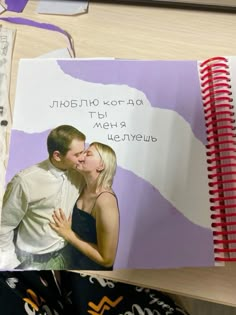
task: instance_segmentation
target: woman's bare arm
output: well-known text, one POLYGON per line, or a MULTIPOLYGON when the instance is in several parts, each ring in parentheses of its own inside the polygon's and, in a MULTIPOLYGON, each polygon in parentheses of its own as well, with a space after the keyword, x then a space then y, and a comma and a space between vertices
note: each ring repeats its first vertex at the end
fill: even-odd
POLYGON ((104 193, 97 199, 95 208, 96 218, 97 244, 90 243, 86 242, 79 238, 79 236, 71 230, 71 222, 65 218, 65 216, 62 210, 55 212, 55 215, 53 217, 55 223, 50 224, 53 229, 60 235, 64 238, 73 246, 79 250, 85 255, 97 263, 104 266, 109 267, 113 265, 116 253, 118 241, 119 233, 119 212, 117 203, 116 199, 113 195, 108 193, 104 193))

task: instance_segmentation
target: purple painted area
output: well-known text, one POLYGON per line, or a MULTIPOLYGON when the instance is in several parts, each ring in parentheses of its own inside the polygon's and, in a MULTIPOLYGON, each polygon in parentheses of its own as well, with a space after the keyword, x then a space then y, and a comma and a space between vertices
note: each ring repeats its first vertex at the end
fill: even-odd
POLYGON ((23 11, 28 1, 29 0, 6 0, 5 2, 7 6, 7 9, 8 11, 21 12, 23 11))
POLYGON ((142 61, 110 60, 91 60, 87 61, 71 60, 57 60, 58 64, 63 72, 75 78, 95 83, 127 85, 135 88, 145 93, 152 106, 167 109, 173 110, 178 113, 190 124, 194 134, 202 143, 206 144, 205 126, 198 74, 196 61, 142 61))
POLYGON ((118 249, 117 258, 115 267, 124 268, 173 268, 187 266, 210 266, 214 264, 212 231, 194 224, 186 218, 175 208, 151 185, 130 172, 119 168, 114 185, 114 188, 119 198, 119 204, 121 211, 121 234, 120 239, 121 243, 118 249), (128 242, 129 248, 124 248, 128 242), (129 243, 130 237, 132 242, 129 243))
POLYGON ((16 173, 26 168, 43 160, 47 159, 48 156, 46 144, 47 134, 48 136, 49 131, 41 133, 28 134, 20 131, 12 130, 11 136, 10 147, 10 151, 9 158, 6 175, 6 183, 8 183, 16 173))
MULTIPOLYGON (((118 167, 114 184, 114 188, 118 196, 120 212, 120 236, 118 250, 115 264, 115 268, 167 268, 189 266, 210 266, 214 265, 213 245, 212 234, 211 230, 203 228, 192 223, 187 219, 176 209, 151 185, 131 172, 118 167)), ((48 131, 36 134, 28 134, 14 130, 13 129, 11 138, 10 155, 7 171, 7 182, 20 170, 44 159, 47 158, 46 141, 48 131)))

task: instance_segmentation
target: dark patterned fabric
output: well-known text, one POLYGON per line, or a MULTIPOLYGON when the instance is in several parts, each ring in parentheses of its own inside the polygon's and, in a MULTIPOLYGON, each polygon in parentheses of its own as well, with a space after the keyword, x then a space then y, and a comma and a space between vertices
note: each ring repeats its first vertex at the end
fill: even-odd
POLYGON ((64 302, 52 272, 50 271, 19 271, 9 272, 0 272, 0 307, 2 315, 64 315, 64 302))
POLYGON ((84 315, 88 314, 93 315, 187 315, 187 312, 182 309, 167 295, 159 291, 118 282, 113 281, 96 276, 64 271, 60 271, 60 289, 52 271, 15 271, 13 272, 0 272, 0 304, 1 314, 6 315, 84 315))
POLYGON ((170 297, 159 291, 118 282, 113 281, 96 276, 87 275, 82 273, 62 273, 62 286, 66 292, 68 298, 71 302, 67 309, 67 314, 86 315, 84 314, 99 315, 186 315, 189 313, 186 312, 173 301, 170 297))

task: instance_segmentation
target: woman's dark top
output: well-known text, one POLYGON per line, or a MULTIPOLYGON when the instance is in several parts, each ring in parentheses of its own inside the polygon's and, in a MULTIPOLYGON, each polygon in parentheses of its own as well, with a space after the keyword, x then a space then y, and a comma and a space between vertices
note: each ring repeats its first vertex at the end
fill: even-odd
MULTIPOLYGON (((72 219, 72 230, 83 240, 90 243, 97 244, 96 225, 96 221, 94 217, 90 214, 78 208, 76 203, 73 210, 72 219)), ((105 267, 95 262, 82 253, 77 249, 69 244, 68 248, 69 252, 69 258, 70 264, 67 269, 73 269, 94 270, 112 270, 113 266, 109 267, 105 267)), ((94 208, 97 199, 101 194, 105 192, 110 193, 116 197, 113 192, 104 191, 97 196, 93 208, 94 208)))

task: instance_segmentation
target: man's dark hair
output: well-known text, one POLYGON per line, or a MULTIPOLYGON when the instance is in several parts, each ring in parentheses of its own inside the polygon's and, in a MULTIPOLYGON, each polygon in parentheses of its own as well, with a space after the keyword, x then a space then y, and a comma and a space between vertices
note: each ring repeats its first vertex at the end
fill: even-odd
POLYGON ((62 154, 61 155, 65 156, 68 151, 73 140, 76 139, 81 141, 85 141, 86 138, 85 135, 74 127, 69 125, 61 125, 50 131, 47 140, 47 147, 49 155, 49 157, 52 157, 54 151, 58 151, 62 154))

